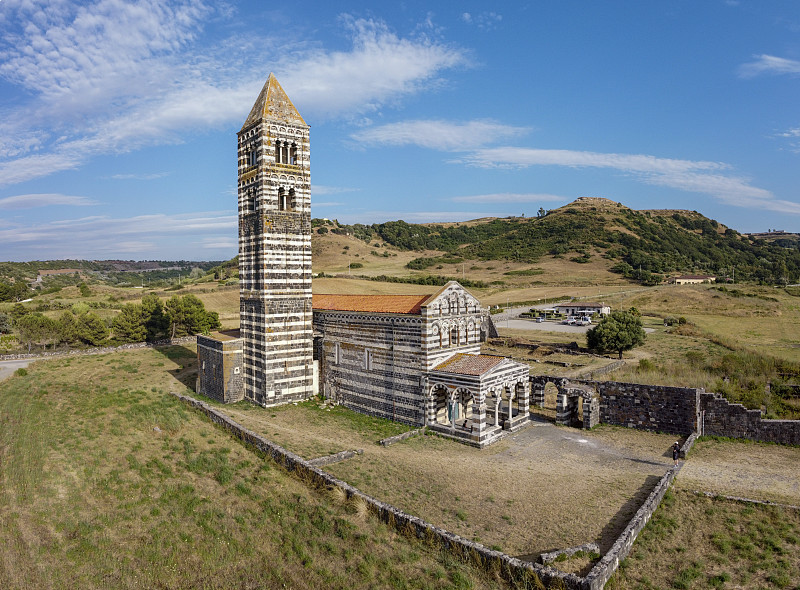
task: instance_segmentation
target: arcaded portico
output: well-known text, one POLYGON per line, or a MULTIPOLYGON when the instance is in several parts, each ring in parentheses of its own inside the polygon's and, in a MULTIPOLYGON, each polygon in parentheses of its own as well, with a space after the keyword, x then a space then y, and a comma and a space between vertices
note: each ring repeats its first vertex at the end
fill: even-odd
POLYGON ((590 429, 600 423, 600 404, 598 392, 590 385, 583 383, 573 383, 568 378, 543 376, 538 376, 530 378, 530 384, 532 391, 532 405, 544 407, 545 386, 549 383, 554 384, 558 390, 556 409, 556 424, 571 426, 578 426, 582 424, 583 428, 590 429))
POLYGON ((529 421, 529 366, 504 357, 486 355, 456 354, 429 371, 427 375, 426 425, 433 431, 482 447, 496 440, 504 430, 516 430, 529 421))

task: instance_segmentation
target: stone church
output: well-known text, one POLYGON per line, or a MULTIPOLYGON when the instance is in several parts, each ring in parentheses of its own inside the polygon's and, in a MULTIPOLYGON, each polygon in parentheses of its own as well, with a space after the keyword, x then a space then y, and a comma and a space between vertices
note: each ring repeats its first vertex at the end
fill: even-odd
POLYGON ((429 295, 312 295, 309 127, 271 73, 238 135, 238 182, 240 330, 198 337, 198 392, 225 403, 246 399, 265 407, 305 400, 318 394, 356 411, 430 429, 479 447, 491 443, 505 430, 516 430, 529 419, 529 367, 503 357, 480 354, 480 346, 493 326, 487 309, 481 307, 479 301, 454 280, 429 295))

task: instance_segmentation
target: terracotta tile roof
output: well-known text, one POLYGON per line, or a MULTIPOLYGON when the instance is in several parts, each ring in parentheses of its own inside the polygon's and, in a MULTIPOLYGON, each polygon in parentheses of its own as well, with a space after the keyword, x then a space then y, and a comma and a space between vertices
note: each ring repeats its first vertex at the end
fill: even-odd
POLYGON ((317 310, 327 310, 390 313, 409 314, 419 314, 421 306, 425 301, 429 299, 430 295, 349 295, 327 294, 312 294, 312 309, 317 310))
POLYGON ((606 305, 601 303, 591 302, 572 302, 570 303, 564 303, 555 305, 556 308, 561 307, 581 307, 586 309, 591 308, 597 308, 606 307, 606 305))
POLYGON ((505 357, 486 355, 481 354, 477 355, 458 353, 431 369, 434 371, 454 374, 469 375, 482 375, 506 360, 505 357))

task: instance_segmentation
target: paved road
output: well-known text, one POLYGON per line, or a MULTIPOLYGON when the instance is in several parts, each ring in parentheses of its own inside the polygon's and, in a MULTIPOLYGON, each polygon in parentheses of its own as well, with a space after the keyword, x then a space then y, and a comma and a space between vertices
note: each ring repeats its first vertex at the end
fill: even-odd
MULTIPOLYGON (((584 334, 596 324, 585 326, 570 325, 562 324, 560 320, 550 320, 540 323, 531 320, 517 317, 521 313, 529 308, 516 308, 508 317, 504 314, 497 314, 491 317, 498 330, 505 328, 518 330, 541 331, 567 333, 579 335, 584 334)), ((654 328, 644 328, 646 333, 654 332, 654 328)))
POLYGON ((19 359, 21 360, 0 361, 0 381, 1 381, 10 376, 16 369, 27 367, 32 362, 39 359, 19 359))

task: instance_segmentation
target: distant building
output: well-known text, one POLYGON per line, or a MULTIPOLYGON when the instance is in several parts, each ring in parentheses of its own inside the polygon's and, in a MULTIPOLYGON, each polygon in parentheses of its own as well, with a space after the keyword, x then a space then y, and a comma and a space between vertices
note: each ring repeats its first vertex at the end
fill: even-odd
POLYGON ((716 276, 710 275, 682 275, 669 279, 669 282, 678 285, 693 284, 712 283, 716 281, 716 276))
POLYGON ((599 316, 604 317, 611 314, 611 307, 603 303, 579 302, 570 302, 568 303, 558 304, 553 307, 556 311, 565 315, 574 316, 588 316, 586 317, 599 316))

